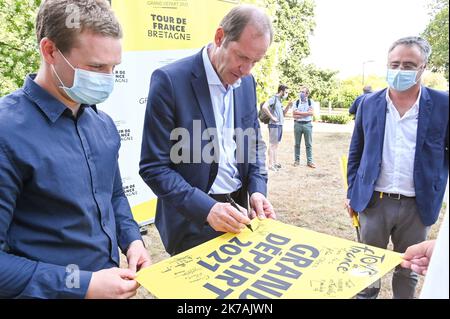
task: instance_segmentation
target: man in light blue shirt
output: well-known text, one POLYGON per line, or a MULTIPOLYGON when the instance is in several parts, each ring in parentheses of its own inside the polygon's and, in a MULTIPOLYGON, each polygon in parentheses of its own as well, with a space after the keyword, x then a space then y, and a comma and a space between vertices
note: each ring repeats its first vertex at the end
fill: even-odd
POLYGON ((307 157, 307 166, 311 168, 316 168, 316 166, 313 162, 312 149, 312 133, 313 107, 312 105, 313 101, 309 97, 309 89, 303 85, 300 92, 299 99, 294 103, 293 110, 293 114, 295 122, 294 126, 295 142, 295 159, 294 166, 300 166, 300 147, 302 136, 303 134, 305 138, 305 145, 307 157))
POLYGON ((234 138, 234 90, 240 87, 242 79, 238 79, 233 85, 229 85, 225 88, 213 67, 207 51, 211 48, 211 44, 203 49, 202 56, 210 93, 216 125, 216 132, 219 143, 219 166, 218 173, 209 194, 224 194, 236 192, 242 185, 238 171, 236 157, 236 142, 234 138))

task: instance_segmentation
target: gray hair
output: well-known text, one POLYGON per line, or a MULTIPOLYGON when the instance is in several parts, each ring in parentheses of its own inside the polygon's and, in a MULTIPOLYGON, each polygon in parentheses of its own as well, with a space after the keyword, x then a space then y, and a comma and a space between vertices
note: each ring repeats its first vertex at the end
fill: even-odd
POLYGON ((414 36, 410 36, 412 37, 405 37, 398 40, 394 42, 391 46, 389 50, 390 54, 397 46, 401 45, 410 46, 408 47, 416 46, 421 52, 425 64, 428 63, 429 58, 432 52, 432 50, 430 44, 424 39, 420 37, 414 36))
POLYGON ((372 86, 370 85, 366 85, 365 87, 364 85, 363 92, 367 94, 368 93, 372 93, 372 86))
POLYGON ((258 31, 260 36, 270 34, 270 44, 273 40, 274 34, 272 23, 269 17, 262 10, 255 6, 251 5, 241 5, 233 8, 223 19, 220 24, 224 31, 225 37, 224 45, 226 46, 229 42, 235 42, 239 40, 245 28, 249 25, 254 26, 258 31))

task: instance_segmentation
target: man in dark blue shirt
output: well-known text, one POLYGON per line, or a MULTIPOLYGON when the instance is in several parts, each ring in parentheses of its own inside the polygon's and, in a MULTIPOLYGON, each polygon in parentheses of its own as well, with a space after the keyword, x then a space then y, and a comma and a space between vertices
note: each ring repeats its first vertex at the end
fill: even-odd
POLYGON ((94 106, 105 100, 112 91, 114 80, 113 69, 121 60, 121 29, 108 4, 101 1, 47 0, 42 3, 37 20, 37 31, 42 63, 37 75, 28 76, 22 89, 0 99, 0 298, 127 298, 134 295, 139 285, 134 279, 136 270, 150 265, 150 259, 141 238, 138 226, 132 217, 130 207, 123 191, 118 163, 120 137, 111 118, 94 106), (71 28, 65 24, 70 13, 65 8, 76 3, 80 12, 80 28, 71 28), (127 256, 129 269, 119 269, 119 247, 127 256))

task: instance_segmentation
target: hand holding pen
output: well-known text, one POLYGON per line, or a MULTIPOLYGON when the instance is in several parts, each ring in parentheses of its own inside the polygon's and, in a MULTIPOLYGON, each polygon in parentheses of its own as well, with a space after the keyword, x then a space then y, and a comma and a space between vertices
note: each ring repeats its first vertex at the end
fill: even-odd
POLYGON ((239 234, 245 226, 251 222, 249 217, 244 213, 244 209, 239 209, 237 204, 233 203, 237 206, 234 206, 230 203, 224 198, 224 202, 217 202, 210 210, 207 216, 206 222, 216 231, 221 232, 239 234))
MULTIPOLYGON (((237 210, 242 213, 243 213, 235 202, 229 194, 226 194, 226 198, 228 202, 229 203, 237 210)), ((252 231, 253 232, 252 226, 250 224, 246 224, 246 227, 252 231)))

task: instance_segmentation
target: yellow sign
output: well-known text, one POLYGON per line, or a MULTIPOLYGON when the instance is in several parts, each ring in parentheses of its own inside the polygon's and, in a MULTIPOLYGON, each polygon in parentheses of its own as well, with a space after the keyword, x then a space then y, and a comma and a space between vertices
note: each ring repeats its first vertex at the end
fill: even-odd
POLYGON ((213 41, 213 36, 218 25, 227 12, 241 1, 229 0, 225 1, 221 0, 149 0, 112 0, 112 6, 124 29, 124 51, 149 51, 195 49, 213 41))
POLYGON ((226 234, 143 270, 138 273, 137 281, 158 298, 190 299, 219 298, 246 299, 261 298, 350 298, 384 275, 402 261, 400 254, 390 251, 338 238, 270 220, 254 220, 252 224, 254 232, 245 228, 240 235, 226 234))
POLYGON ((139 225, 143 224, 147 224, 154 221, 156 213, 157 199, 153 199, 153 200, 148 201, 136 206, 132 207, 132 213, 135 220, 139 225))

